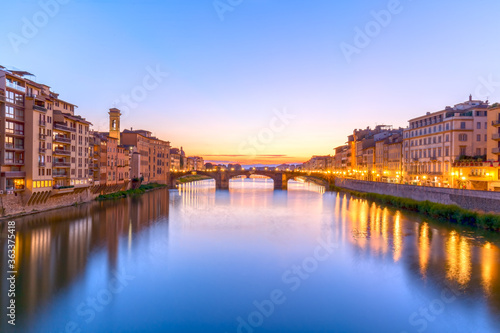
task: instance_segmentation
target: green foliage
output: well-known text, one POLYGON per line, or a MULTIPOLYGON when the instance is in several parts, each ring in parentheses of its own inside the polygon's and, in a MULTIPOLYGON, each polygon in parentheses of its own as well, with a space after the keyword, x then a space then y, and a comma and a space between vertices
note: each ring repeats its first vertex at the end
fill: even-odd
POLYGON ((131 189, 124 191, 120 191, 112 193, 101 195, 100 195, 95 199, 100 201, 105 200, 109 200, 116 199, 125 198, 129 196, 139 195, 151 190, 158 188, 166 187, 166 185, 154 183, 149 183, 151 184, 145 184, 136 189, 131 189))
POLYGON ((202 175, 189 175, 178 178, 177 181, 179 183, 185 183, 202 180, 211 179, 210 177, 202 175))
POLYGON ((500 215, 494 214, 487 214, 469 210, 460 207, 456 205, 449 205, 425 201, 419 201, 411 199, 373 193, 367 193, 344 189, 333 185, 329 187, 332 191, 345 192, 360 198, 371 200, 383 204, 419 213, 426 216, 439 220, 448 221, 454 223, 482 228, 487 230, 500 231, 500 215))

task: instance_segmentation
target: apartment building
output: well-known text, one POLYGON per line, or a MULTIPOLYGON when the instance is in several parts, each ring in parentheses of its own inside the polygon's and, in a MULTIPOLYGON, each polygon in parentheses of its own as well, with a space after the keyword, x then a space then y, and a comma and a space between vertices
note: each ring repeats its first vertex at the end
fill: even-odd
POLYGON ((180 149, 178 148, 174 148, 170 149, 171 164, 170 165, 171 171, 183 171, 185 168, 186 161, 184 160, 186 159, 185 154, 182 147, 180 149))
POLYGON ((485 160, 487 153, 487 137, 488 123, 487 119, 488 101, 473 100, 471 95, 468 101, 458 104, 453 107, 447 107, 443 110, 432 113, 428 112, 424 115, 409 120, 409 127, 405 129, 403 145, 404 175, 406 181, 413 184, 417 184, 437 186, 454 186, 455 180, 451 171, 454 162, 463 159, 485 160))
POLYGON ((488 139, 487 146, 487 159, 490 161, 500 161, 500 105, 496 102, 488 111, 487 121, 489 126, 487 135, 488 139))
POLYGON ((140 173, 139 178, 143 178, 143 182, 147 183, 152 182, 162 183, 164 184, 168 182, 170 171, 170 142, 161 140, 153 136, 150 131, 142 130, 131 130, 133 129, 121 131, 121 141, 123 145, 136 147, 140 158, 140 173))
POLYGON ((345 172, 350 171, 351 167, 351 158, 352 154, 351 151, 351 147, 348 143, 347 145, 337 146, 339 147, 334 148, 335 154, 333 157, 333 170, 340 172, 345 172))
POLYGON ((500 191, 500 127, 500 105, 495 104, 487 110, 487 127, 486 160, 468 159, 464 159, 454 162, 452 168, 451 177, 454 179, 455 187, 479 190, 500 191))
POLYGON ((75 105, 56 98, 54 101, 53 120, 53 156, 54 182, 55 188, 73 188, 77 189, 91 186, 93 182, 89 174, 90 166, 90 127, 91 123, 79 116, 74 114, 75 105))
POLYGON ((22 194, 26 199, 28 204, 44 202, 52 195, 61 193, 72 192, 75 187, 85 187, 90 185, 88 163, 85 159, 88 155, 88 131, 90 123, 83 118, 74 114, 75 105, 63 101, 46 85, 35 82, 33 75, 25 71, 9 70, 4 67, 0 66, 0 140, 5 143, 0 146, 0 194, 22 194))
POLYGON ((191 171, 201 171, 205 170, 204 158, 198 156, 194 156, 192 157, 188 157, 187 160, 187 166, 186 170, 191 171))

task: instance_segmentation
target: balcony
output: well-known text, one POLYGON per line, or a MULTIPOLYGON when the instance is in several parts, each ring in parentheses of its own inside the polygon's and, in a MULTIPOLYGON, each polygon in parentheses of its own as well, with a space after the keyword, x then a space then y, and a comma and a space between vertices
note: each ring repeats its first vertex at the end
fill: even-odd
POLYGON ((21 86, 12 82, 7 80, 6 82, 6 86, 17 90, 19 91, 26 92, 26 87, 21 86))
POLYGON ((69 137, 59 136, 61 135, 56 135, 54 138, 54 142, 69 143, 71 143, 71 139, 69 137))
POLYGON ((22 130, 18 130, 6 129, 6 134, 8 134, 20 136, 24 136, 24 131, 22 130))
POLYGON ((39 120, 39 126, 46 126, 46 121, 39 120))
POLYGON ((500 118, 499 120, 493 121, 492 122, 492 126, 500 126, 500 118))
POLYGON ((500 133, 497 133, 492 135, 492 140, 499 141, 500 141, 500 133))
POLYGON ((53 178, 65 178, 69 176, 70 175, 66 172, 53 172, 53 175, 52 173, 53 178))
POLYGON ((53 153, 55 155, 67 155, 67 156, 71 155, 71 152, 69 150, 61 149, 55 149, 53 153))
POLYGON ((74 128, 69 127, 65 125, 58 123, 54 123, 54 129, 57 129, 62 131, 71 132, 76 132, 76 129, 74 128))
POLYGON ((39 111, 43 112, 47 112, 47 109, 45 107, 34 104, 33 107, 33 109, 39 111))
POLYGON ((39 134, 39 140, 46 140, 46 135, 44 134, 39 134))
POLYGON ((492 149, 492 153, 495 154, 499 155, 500 153, 500 147, 496 148, 494 148, 492 149))
POLYGON ((5 164, 8 165, 24 165, 24 160, 22 159, 16 159, 14 160, 5 160, 5 164))
POLYGON ((68 168, 72 165, 71 164, 70 162, 62 161, 54 161, 53 164, 54 167, 57 168, 68 168))
POLYGON ((38 162, 38 166, 41 167, 45 167, 46 166, 45 162, 38 162))
POLYGON ((20 145, 14 145, 10 143, 6 143, 5 146, 6 149, 9 150, 24 150, 24 147, 20 145))
POLYGON ((44 154, 46 153, 46 148, 39 148, 39 153, 44 154))
POLYGON ((1 172, 0 175, 1 177, 10 178, 25 178, 26 174, 26 172, 24 171, 7 171, 5 172, 1 172))

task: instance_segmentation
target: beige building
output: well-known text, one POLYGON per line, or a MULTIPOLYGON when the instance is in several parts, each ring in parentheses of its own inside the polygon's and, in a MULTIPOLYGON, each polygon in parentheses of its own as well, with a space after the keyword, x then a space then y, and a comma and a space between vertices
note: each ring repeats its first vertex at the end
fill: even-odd
POLYGON ((161 140, 153 136, 151 132, 144 130, 134 130, 124 130, 121 134, 121 143, 126 146, 136 147, 140 162, 139 178, 142 178, 145 183, 155 182, 158 183, 166 184, 168 181, 170 173, 170 142, 161 140))
POLYGON ((186 169, 186 165, 187 161, 186 162, 185 151, 184 153, 182 146, 180 149, 176 148, 174 148, 170 149, 170 154, 171 162, 170 167, 171 171, 182 171, 186 169))
POLYGON ((443 110, 432 113, 429 112, 422 116, 409 120, 409 127, 404 131, 403 154, 404 165, 403 170, 405 181, 415 184, 438 186, 454 186, 455 180, 452 176, 451 170, 454 162, 459 160, 472 159, 479 161, 486 159, 487 131, 488 125, 487 118, 488 102, 472 100, 472 95, 467 102, 458 104, 453 107, 447 107, 443 110))
POLYGON ((90 186, 89 175, 89 153, 88 136, 90 123, 83 118, 74 114, 75 105, 64 101, 47 86, 36 82, 31 79, 32 75, 28 72, 8 70, 0 65, 0 109, 1 115, 0 138, 5 144, 0 146, 0 194, 22 194, 28 203, 45 201, 50 195, 73 192, 75 188, 90 186))
MULTIPOLYGON (((487 134, 488 138, 487 147, 487 159, 490 161, 500 161, 500 105, 496 102, 488 111, 488 115, 487 120, 489 125, 487 134)), ((500 173, 499 178, 500 180, 500 173)))
POLYGON ((201 171, 205 170, 204 158, 198 156, 194 156, 192 157, 188 157, 187 160, 187 165, 186 170, 191 171, 201 171))

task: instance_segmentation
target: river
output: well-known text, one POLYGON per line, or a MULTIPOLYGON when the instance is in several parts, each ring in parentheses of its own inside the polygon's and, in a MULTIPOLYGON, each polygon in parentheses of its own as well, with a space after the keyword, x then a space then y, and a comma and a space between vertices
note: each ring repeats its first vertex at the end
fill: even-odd
POLYGON ((352 332, 500 332, 500 238, 495 234, 480 232, 445 223, 425 220, 420 216, 351 197, 342 193, 326 192, 319 185, 292 182, 288 191, 273 191, 272 180, 234 180, 229 191, 216 191, 211 181, 185 185, 177 190, 159 189, 137 197, 79 205, 15 219, 16 225, 16 327, 7 324, 6 309, 8 302, 6 226, 0 249, 2 332, 352 332))

